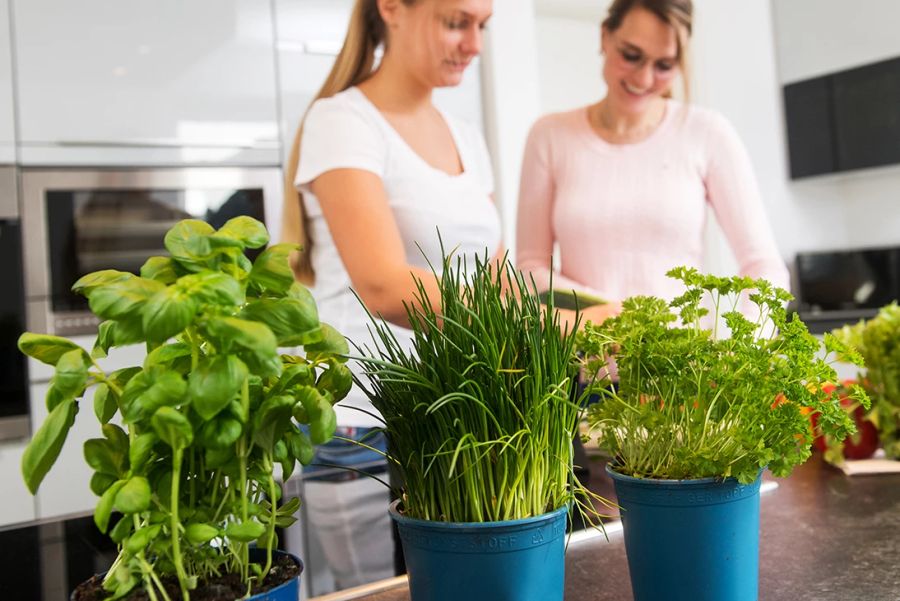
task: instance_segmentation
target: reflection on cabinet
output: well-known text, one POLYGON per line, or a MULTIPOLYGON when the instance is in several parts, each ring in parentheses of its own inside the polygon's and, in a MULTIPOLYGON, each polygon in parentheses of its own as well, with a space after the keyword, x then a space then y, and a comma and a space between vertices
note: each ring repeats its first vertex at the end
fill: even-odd
POLYGON ((190 164, 205 163, 278 164, 276 77, 271 3, 258 0, 159 0, 151 3, 143 0, 80 0, 13 0, 22 164, 190 164))

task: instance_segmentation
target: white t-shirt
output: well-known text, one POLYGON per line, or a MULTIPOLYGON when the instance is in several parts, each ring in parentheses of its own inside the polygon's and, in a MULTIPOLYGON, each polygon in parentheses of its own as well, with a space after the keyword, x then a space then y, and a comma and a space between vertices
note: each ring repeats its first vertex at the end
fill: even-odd
MULTIPOLYGON (((333 169, 352 168, 370 171, 380 177, 402 238, 408 263, 426 269, 441 269, 441 239, 445 250, 466 258, 471 266, 475 256, 493 255, 501 242, 501 228, 498 214, 490 196, 494 188, 489 156, 483 138, 477 129, 442 113, 454 139, 463 167, 463 174, 453 176, 429 165, 411 148, 358 88, 353 87, 330 98, 318 100, 311 106, 304 123, 296 185, 302 194, 312 245, 311 261, 316 274, 316 282, 311 291, 317 303, 320 320, 333 326, 351 341, 361 345, 372 345, 366 312, 351 291, 351 281, 337 251, 317 198, 312 194, 309 184, 322 174, 333 169)), ((357 407, 376 413, 374 408, 362 392, 355 387, 336 407, 339 426, 381 426, 379 421, 350 407, 357 407)), ((409 331, 395 326, 394 331, 401 341, 410 341, 409 331)))

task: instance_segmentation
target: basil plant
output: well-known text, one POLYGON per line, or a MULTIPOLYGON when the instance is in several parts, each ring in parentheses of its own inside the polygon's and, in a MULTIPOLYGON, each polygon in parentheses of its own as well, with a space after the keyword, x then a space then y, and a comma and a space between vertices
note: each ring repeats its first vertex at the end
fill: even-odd
POLYGON ((104 435, 84 443, 84 457, 94 472, 89 487, 100 497, 93 516, 97 526, 117 543, 121 552, 103 582, 111 598, 119 598, 141 585, 151 599, 170 599, 162 583, 175 579, 185 601, 198 583, 225 572, 238 574, 249 590, 270 572, 276 527, 289 527, 300 500, 283 501, 273 470, 278 463, 286 480, 297 465, 311 462, 314 446, 331 439, 336 425, 333 404, 345 396, 353 383, 345 361, 347 342, 331 326, 321 324, 310 292, 294 280, 288 259, 298 246, 280 243, 263 250, 252 263, 244 250, 263 248, 270 239, 264 225, 250 217, 237 217, 218 230, 199 220, 180 221, 164 236, 170 256, 149 258, 137 274, 108 270, 87 274, 72 289, 88 298, 91 311, 103 320, 91 353, 62 337, 24 333, 18 347, 26 354, 56 368, 45 400, 49 414, 23 453, 22 469, 27 486, 34 494, 58 456, 87 389, 93 387, 93 411, 104 435), (97 363, 112 347, 144 343, 148 352, 143 364, 106 373, 97 363), (250 563, 248 546, 255 541, 265 552, 264 563, 250 563), (304 347, 306 355, 279 354, 279 347, 304 347))

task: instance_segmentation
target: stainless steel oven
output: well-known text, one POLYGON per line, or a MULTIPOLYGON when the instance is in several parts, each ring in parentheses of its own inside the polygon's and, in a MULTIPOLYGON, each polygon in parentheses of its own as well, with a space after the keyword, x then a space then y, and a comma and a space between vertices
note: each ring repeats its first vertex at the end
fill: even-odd
POLYGON ((22 235, 17 189, 17 173, 14 167, 2 167, 0 171, 0 255, 2 262, 0 269, 0 337, 0 440, 26 437, 29 432, 29 410, 27 361, 17 348, 16 342, 26 325, 23 268, 22 235))
POLYGON ((274 237, 280 232, 281 174, 278 168, 174 168, 170 169, 82 170, 23 170, 22 175, 22 225, 24 234, 25 290, 27 302, 27 325, 29 330, 67 336, 94 333, 98 322, 89 312, 85 299, 71 292, 71 285, 85 273, 102 269, 114 269, 137 272, 147 257, 164 253, 163 238, 166 231, 176 222, 184 218, 202 219, 218 227, 234 216, 246 214, 265 222, 274 237))

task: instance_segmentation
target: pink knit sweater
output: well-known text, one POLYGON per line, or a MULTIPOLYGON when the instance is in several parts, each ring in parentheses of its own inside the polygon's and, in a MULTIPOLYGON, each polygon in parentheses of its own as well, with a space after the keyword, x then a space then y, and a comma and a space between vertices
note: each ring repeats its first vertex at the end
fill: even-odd
POLYGON ((586 107, 542 117, 532 128, 527 143, 521 177, 517 231, 517 266, 533 275, 540 288, 547 289, 553 244, 559 244, 559 259, 553 287, 584 290, 616 301, 635 294, 649 294, 669 299, 683 292, 679 283, 666 277, 665 272, 678 264, 702 268, 706 203, 710 204, 738 260, 740 275, 765 278, 780 287, 789 287, 788 274, 774 241, 748 157, 734 129, 720 115, 705 109, 668 101, 665 119, 649 137, 635 144, 611 144, 598 137, 589 124, 586 107))

